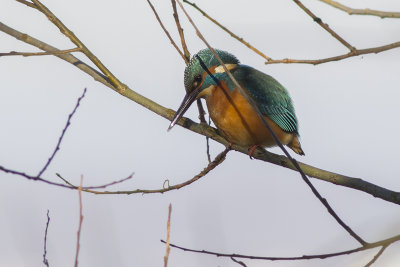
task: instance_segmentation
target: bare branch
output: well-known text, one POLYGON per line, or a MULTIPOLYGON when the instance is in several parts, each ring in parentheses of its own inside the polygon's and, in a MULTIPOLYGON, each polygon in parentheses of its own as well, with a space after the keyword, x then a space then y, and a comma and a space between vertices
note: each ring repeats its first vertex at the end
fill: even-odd
POLYGON ((187 64, 188 62, 185 56, 176 44, 163 24, 156 11, 154 7, 150 1, 151 0, 147 0, 147 1, 151 8, 154 13, 157 20, 164 31, 171 43, 175 48, 181 56, 182 58, 186 63, 187 64))
POLYGON ((56 26, 58 27, 62 34, 69 38, 76 46, 80 48, 83 53, 94 63, 107 78, 117 89, 118 92, 122 92, 125 91, 127 86, 121 83, 102 63, 82 42, 78 39, 76 35, 65 26, 51 11, 38 0, 31 0, 35 5, 39 11, 46 15, 49 20, 56 26))
POLYGON ((235 39, 242 43, 250 49, 252 50, 259 55, 264 58, 268 61, 272 60, 271 58, 267 56, 259 50, 246 41, 242 38, 238 36, 232 32, 227 28, 211 17, 204 11, 198 7, 195 3, 190 2, 187 0, 183 0, 183 2, 188 4, 196 9, 205 17, 215 24, 220 28, 226 32, 230 35, 235 39))
MULTIPOLYGON (((290 59, 288 58, 275 60, 271 58, 264 55, 264 54, 236 35, 207 14, 194 3, 192 3, 187 0, 183 0, 183 2, 187 3, 195 8, 203 15, 229 34, 234 38, 244 44, 252 50, 267 60, 264 64, 277 64, 281 63, 290 64, 296 63, 297 64, 311 64, 316 65, 329 62, 336 61, 365 54, 378 53, 399 47, 400 46, 400 42, 397 42, 386 45, 364 49, 356 49, 352 50, 348 53, 332 57, 320 59, 290 59)), ((327 25, 324 23, 312 13, 313 19, 318 22, 319 20, 323 25, 327 25)), ((346 43, 348 43, 335 33, 333 33, 346 43)), ((319 1, 325 1, 321 0, 319 1)))
POLYGON ((49 210, 47 210, 47 221, 45 230, 44 241, 44 249, 43 258, 43 262, 45 265, 45 266, 49 267, 49 263, 47 257, 47 243, 48 229, 50 221, 49 210))
POLYGON ((381 18, 400 18, 400 12, 392 12, 380 11, 366 8, 364 9, 357 9, 351 8, 340 3, 332 0, 318 0, 332 6, 340 10, 344 11, 350 15, 368 15, 377 16, 381 18))
MULTIPOLYGON (((370 243, 360 247, 354 249, 342 251, 334 253, 323 254, 313 255, 308 255, 288 257, 280 257, 258 256, 238 254, 234 254, 222 253, 205 250, 200 250, 192 249, 180 246, 170 243, 170 246, 181 250, 191 252, 203 254, 213 255, 219 257, 251 259, 274 261, 285 261, 304 260, 319 259, 323 259, 356 253, 357 252, 363 251, 378 247, 386 247, 395 242, 400 241, 400 235, 397 235, 390 238, 378 241, 379 242, 370 243)), ((165 240, 161 240, 162 243, 165 243, 165 240)))
POLYGON ((371 261, 366 264, 365 267, 369 267, 373 265, 372 264, 376 262, 377 259, 381 256, 384 251, 391 243, 387 244, 386 244, 381 247, 381 248, 371 261))
POLYGON ((26 57, 31 56, 37 56, 50 55, 54 55, 67 54, 73 52, 77 52, 81 51, 81 48, 73 48, 71 49, 61 50, 50 52, 20 52, 12 51, 8 53, 0 53, 0 57, 5 56, 22 56, 26 57))
POLYGON ((289 58, 278 60, 273 60, 265 62, 265 64, 287 63, 298 63, 311 64, 316 65, 328 62, 337 61, 347 58, 366 54, 370 54, 375 53, 375 54, 395 48, 400 47, 400 42, 397 42, 377 47, 370 48, 364 49, 357 49, 354 51, 342 55, 321 59, 310 60, 306 60, 288 59, 289 58))
POLYGON ((328 32, 336 39, 349 49, 350 51, 354 51, 357 49, 351 45, 341 37, 335 32, 325 23, 318 17, 313 13, 298 0, 293 0, 297 5, 311 17, 317 23, 328 32))
MULTIPOLYGON (((173 9, 173 16, 175 20, 176 24, 179 34, 183 51, 184 51, 184 55, 185 63, 188 64, 190 60, 190 53, 188 50, 184 36, 183 30, 180 23, 179 18, 176 7, 176 3, 175 0, 171 0, 172 5, 173 9)), ((154 12, 154 9, 153 10, 154 12)))
MULTIPOLYGON (((95 186, 90 186, 82 187, 82 190, 89 189, 97 189, 106 188, 113 185, 125 182, 126 181, 132 179, 132 178, 134 174, 133 172, 132 174, 125 178, 115 181, 103 185, 95 186)), ((73 188, 77 189, 77 187, 64 178, 58 173, 55 174, 68 185, 72 187, 73 188)))
POLYGON ((53 153, 44 166, 39 172, 37 176, 38 177, 39 177, 43 174, 54 158, 57 152, 60 148, 61 143, 65 134, 67 130, 70 125, 70 122, 80 104, 81 101, 85 96, 87 89, 85 88, 82 94, 78 99, 76 104, 72 112, 68 117, 67 122, 65 126, 59 139, 55 149, 53 153))
POLYGON ((170 224, 171 218, 172 206, 173 205, 169 204, 168 214, 167 229, 166 249, 166 253, 164 257, 164 267, 167 267, 168 263, 168 260, 170 252, 170 224))
POLYGON ((79 224, 77 234, 76 252, 75 257, 75 262, 74 266, 77 267, 78 267, 78 262, 80 247, 80 240, 82 224, 83 220, 82 207, 82 188, 83 176, 81 176, 80 186, 78 187, 79 205, 79 224))

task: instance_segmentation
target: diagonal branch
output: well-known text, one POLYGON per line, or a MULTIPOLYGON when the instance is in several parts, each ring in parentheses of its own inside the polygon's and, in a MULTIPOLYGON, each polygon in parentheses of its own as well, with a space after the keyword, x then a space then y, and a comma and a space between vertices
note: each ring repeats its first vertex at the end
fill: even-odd
POLYGON ((215 24, 220 28, 226 32, 230 35, 235 39, 242 43, 250 49, 252 50, 259 55, 264 58, 268 61, 271 61, 272 59, 253 46, 242 38, 238 36, 232 32, 227 28, 221 24, 216 20, 211 17, 204 11, 195 4, 187 0, 183 0, 183 2, 193 7, 197 10, 205 17, 215 24))
POLYGON ((151 8, 153 12, 154 13, 157 20, 167 36, 171 43, 183 59, 186 63, 187 64, 188 62, 185 56, 182 52, 178 47, 172 38, 167 30, 163 24, 156 11, 154 7, 150 1, 151 0, 147 0, 147 1, 151 8))
POLYGON ((329 25, 325 23, 318 17, 313 13, 298 0, 293 0, 297 5, 311 17, 317 23, 328 32, 336 39, 349 49, 350 51, 354 51, 357 49, 351 45, 341 37, 328 26, 329 25))
MULTIPOLYGON (((379 186, 360 179, 324 170, 299 162, 299 165, 306 175, 338 185, 358 190, 369 194, 375 197, 400 205, 400 193, 379 186)), ((169 120, 173 118, 175 111, 167 108, 147 98, 128 88, 125 92, 118 92, 114 86, 108 81, 106 77, 69 53, 55 56, 70 63, 106 86, 151 111, 169 120)), ((182 118, 177 124, 191 131, 207 137, 225 146, 229 145, 228 141, 217 133, 216 129, 205 124, 199 124, 187 118, 182 118)), ((37 47, 45 51, 57 51, 58 49, 28 35, 11 28, 0 22, 0 30, 22 41, 37 47)), ((253 155, 254 158, 290 169, 296 170, 290 161, 284 156, 275 154, 262 149, 256 149, 253 155)), ((30 176, 24 173, 11 170, 4 167, 0 166, 0 171, 12 173, 29 179, 38 180, 37 177, 30 176)), ((232 145, 232 149, 247 155, 249 148, 236 145, 232 145)), ((70 188, 64 184, 60 184, 60 186, 70 188)), ((46 183, 57 184, 47 181, 41 181, 46 183)))
POLYGON ((173 9, 173 16, 175 20, 176 24, 180 37, 182 48, 184 52, 184 57, 186 65, 189 64, 190 58, 190 53, 188 50, 184 36, 183 30, 180 23, 179 18, 176 7, 176 3, 175 0, 171 0, 172 5, 173 9))
POLYGON ((117 90, 121 92, 125 91, 127 86, 121 83, 102 63, 82 42, 78 39, 76 35, 65 26, 51 11, 38 0, 32 0, 32 1, 39 11, 46 15, 49 20, 56 26, 58 27, 62 34, 63 34, 67 37, 92 61, 107 78, 117 89, 117 90))
MULTIPOLYGON (((303 171, 297 162, 288 152, 272 129, 271 127, 262 114, 254 100, 241 86, 236 80, 215 51, 208 43, 203 36, 191 18, 188 14, 179 0, 176 0, 188 19, 195 29, 198 36, 206 45, 210 49, 225 71, 229 77, 241 94, 252 107, 265 127, 269 131, 273 138, 275 142, 280 148, 284 153, 295 168, 300 174, 305 183, 307 184, 313 193, 318 199, 326 208, 331 216, 355 239, 361 244, 364 245, 368 243, 365 241, 350 228, 336 213, 325 198, 323 198, 316 188, 313 185, 303 171)), ((197 56, 200 63, 204 69, 214 80, 219 87, 219 82, 210 72, 199 56, 197 56)))
POLYGON ((367 8, 363 9, 359 9, 351 8, 340 3, 332 0, 318 0, 325 3, 340 10, 344 11, 350 15, 366 15, 377 16, 381 18, 400 18, 400 12, 389 12, 370 9, 367 8))

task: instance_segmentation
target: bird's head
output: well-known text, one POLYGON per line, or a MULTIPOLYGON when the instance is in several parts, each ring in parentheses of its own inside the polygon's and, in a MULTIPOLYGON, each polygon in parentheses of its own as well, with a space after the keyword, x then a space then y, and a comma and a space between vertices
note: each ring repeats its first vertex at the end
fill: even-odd
MULTIPOLYGON (((194 55, 185 69, 184 76, 184 82, 186 94, 168 129, 169 131, 182 116, 183 116, 186 111, 195 100, 199 98, 205 97, 211 93, 211 88, 218 84, 218 83, 214 74, 222 73, 226 72, 223 67, 214 55, 211 50, 207 48, 199 51, 198 53, 194 55)), ((233 69, 240 63, 234 55, 221 50, 213 49, 220 58, 228 70, 233 69)))

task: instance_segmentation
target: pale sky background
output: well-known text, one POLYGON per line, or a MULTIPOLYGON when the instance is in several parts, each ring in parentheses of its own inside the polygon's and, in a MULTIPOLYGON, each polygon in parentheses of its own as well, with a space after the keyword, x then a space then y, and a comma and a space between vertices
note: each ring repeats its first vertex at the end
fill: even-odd
MULTIPOLYGON (((203 179, 183 189, 159 195, 115 195, 101 196, 83 194, 84 217, 79 261, 81 266, 162 266, 165 247, 159 240, 165 238, 168 205, 172 202, 171 242, 189 248, 264 256, 293 256, 334 252, 358 247, 358 243, 337 224, 311 192, 296 172, 255 160, 236 152, 231 152, 224 163, 203 179)), ((82 173, 85 185, 98 185, 123 178, 135 171, 134 179, 109 189, 161 188, 166 178, 173 184, 185 181, 201 171, 206 165, 205 138, 178 126, 167 132, 169 122, 109 89, 71 65, 55 57, 0 57, 1 88, 0 93, 0 165, 34 175, 41 169, 52 152, 68 116, 85 87, 88 91, 65 137, 60 151, 44 175, 48 179, 59 182, 56 172, 78 185, 82 173)), ((400 49, 316 66, 304 65, 264 65, 264 60, 212 24, 191 7, 184 5, 212 46, 231 52, 243 62, 271 75, 290 90, 300 124, 301 144, 307 156, 294 158, 317 167, 366 180, 395 191, 400 191, 400 172, 398 161, 400 123, 398 107, 400 79, 400 49)), ((102 61, 119 79, 141 94, 167 107, 177 109, 184 94, 183 79, 184 63, 163 33, 146 1, 58 0, 44 2, 102 61)), ((48 236, 48 259, 51 266, 73 266, 78 222, 78 192, 0 173, 0 266, 42 266, 43 242, 47 208, 51 217, 48 236)), ((319 26, 291 1, 209 1, 195 2, 233 31, 273 58, 320 58, 345 53, 346 49, 319 26)), ((400 233, 400 207, 357 191, 312 179, 313 183, 345 222, 367 241, 374 242, 400 233)), ((350 43, 360 49, 400 41, 400 20, 361 16, 350 16, 315 0, 306 0, 305 4, 350 43)), ((0 21, 61 49, 74 47, 44 15, 15 1, 1 0, 0 21)), ((325 260, 278 262, 244 260, 248 266, 364 266, 376 254, 376 250, 325 260)), ((229 259, 190 253, 172 249, 168 266, 240 266, 229 259)), ((167 28, 178 43, 170 0, 153 1, 167 28)), ((400 11, 400 2, 396 0, 366 1, 346 1, 350 6, 400 11)), ((0 32, 0 52, 38 50, 0 32)), ((400 242, 388 248, 374 266, 400 266, 400 242)), ((181 17, 191 54, 205 47, 182 14, 181 17)), ((224 148, 219 144, 212 142, 211 148, 213 157, 224 148)), ((193 106, 186 115, 197 121, 197 110, 193 106)))

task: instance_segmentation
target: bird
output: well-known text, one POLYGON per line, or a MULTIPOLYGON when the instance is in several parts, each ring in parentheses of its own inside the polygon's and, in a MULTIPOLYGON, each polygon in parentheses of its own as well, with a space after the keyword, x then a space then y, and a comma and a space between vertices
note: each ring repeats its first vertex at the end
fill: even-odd
MULTIPOLYGON (((223 66, 214 55, 211 49, 207 48, 200 51, 192 57, 184 72, 184 83, 186 94, 181 104, 170 123, 168 130, 170 130, 184 114, 194 101, 200 98, 205 99, 209 115, 218 130, 230 143, 249 147, 250 158, 256 147, 272 147, 277 145, 271 133, 266 127, 254 108, 227 74, 223 66)), ((228 52, 217 49, 213 49, 247 95, 257 107, 263 117, 283 145, 287 146, 299 155, 304 155, 299 139, 298 123, 293 104, 287 89, 271 76, 249 66, 240 63, 236 57, 228 52)))

